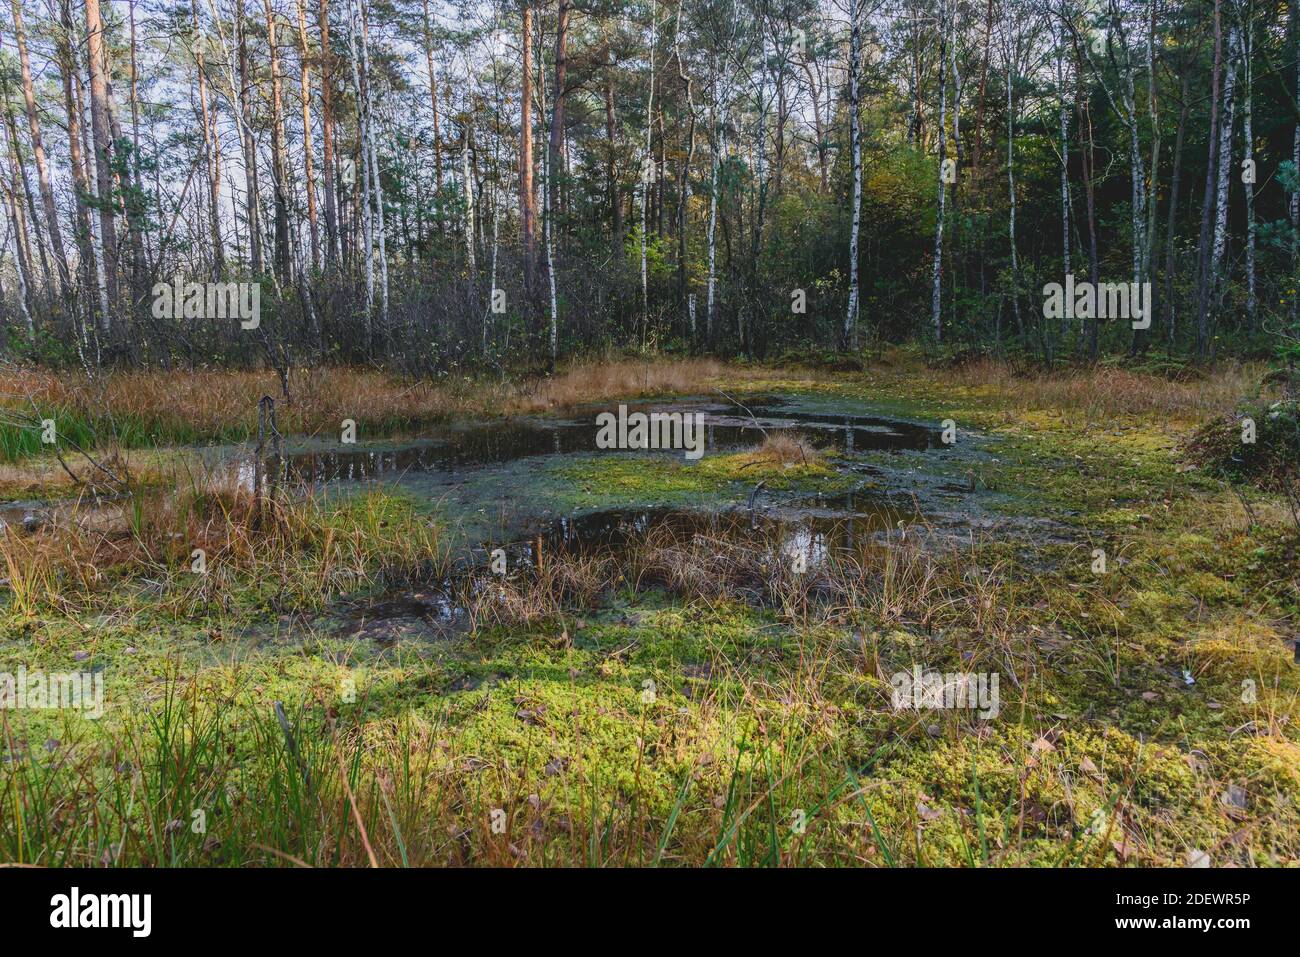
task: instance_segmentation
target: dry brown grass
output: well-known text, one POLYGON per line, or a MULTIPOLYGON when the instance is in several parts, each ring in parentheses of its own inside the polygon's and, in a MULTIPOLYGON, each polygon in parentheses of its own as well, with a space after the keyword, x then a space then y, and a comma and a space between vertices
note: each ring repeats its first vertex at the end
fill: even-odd
POLYGON ((820 452, 805 439, 795 433, 783 431, 766 433, 763 443, 751 453, 753 459, 766 463, 781 465, 808 465, 820 461, 820 452))
MULTIPOLYGON (((344 418, 395 429, 449 418, 543 412, 610 398, 704 391, 716 385, 728 367, 713 359, 665 360, 642 361, 586 361, 573 364, 556 375, 512 384, 486 380, 415 381, 367 368, 294 369, 289 377, 291 401, 279 403, 278 422, 281 431, 310 434, 336 431, 344 418)), ((95 382, 79 374, 8 368, 0 372, 0 405, 29 412, 32 404, 71 410, 92 421, 119 420, 148 424, 162 438, 217 437, 256 430, 256 404, 261 395, 282 396, 279 380, 273 371, 222 370, 114 372, 95 382)))
POLYGON ((92 459, 78 454, 66 455, 62 463, 53 456, 25 460, 20 463, 0 463, 0 498, 6 501, 31 498, 46 500, 88 495, 97 491, 118 492, 124 485, 171 487, 186 484, 188 478, 203 473, 203 467, 197 455, 186 450, 122 449, 110 447, 96 451, 92 459))
POLYGON ((1228 361, 1206 370, 1203 375, 1181 381, 1150 373, 1108 366, 1080 367, 1028 375, 1016 371, 1009 363, 992 359, 984 359, 952 369, 930 372, 926 374, 964 388, 994 393, 1017 405, 1031 408, 1082 412, 1095 419, 1109 416, 1162 414, 1184 421, 1199 421, 1213 415, 1230 412, 1243 397, 1257 394, 1268 367, 1262 363, 1228 361))
POLYGON ((741 373, 714 359, 688 359, 674 360, 652 359, 653 360, 587 361, 575 363, 554 377, 526 381, 508 390, 504 398, 504 412, 539 412, 612 398, 687 393, 707 390, 719 384, 724 376, 731 382, 741 373))
MULTIPOLYGON (((575 361, 555 375, 512 383, 483 379, 411 380, 363 367, 296 369, 290 375, 291 402, 279 404, 280 430, 307 434, 335 432, 345 417, 392 430, 451 418, 540 413, 608 399, 708 392, 722 386, 772 378, 772 370, 748 370, 705 358, 575 361)), ((1121 415, 1164 414, 1187 422, 1229 412, 1242 397, 1258 394, 1267 368, 1263 363, 1222 362, 1192 379, 1178 381, 1159 375, 1108 366, 1082 367, 1027 374, 1000 360, 984 359, 949 369, 919 369, 914 360, 895 358, 870 373, 872 379, 942 391, 947 385, 996 396, 1025 408, 1082 412, 1093 418, 1121 415)), ((33 403, 74 411, 88 419, 134 421, 159 432, 159 440, 251 434, 256 426, 256 401, 261 395, 282 396, 274 371, 203 370, 114 372, 93 383, 80 374, 8 367, 0 370, 0 406, 30 412, 33 403)))
POLYGON ((498 626, 532 626, 550 620, 561 620, 567 611, 582 610, 594 607, 601 592, 617 585, 621 577, 613 555, 606 552, 587 554, 559 552, 551 555, 529 574, 509 579, 492 578, 482 581, 467 579, 458 583, 459 600, 468 613, 474 628, 498 626))

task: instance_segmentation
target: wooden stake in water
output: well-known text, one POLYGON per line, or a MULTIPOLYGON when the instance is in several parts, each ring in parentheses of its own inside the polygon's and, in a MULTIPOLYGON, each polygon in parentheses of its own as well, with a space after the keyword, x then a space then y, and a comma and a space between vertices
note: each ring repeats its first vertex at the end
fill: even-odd
POLYGON ((264 395, 258 402, 257 444, 255 449, 253 487, 256 516, 260 517, 262 510, 263 484, 263 463, 266 431, 265 427, 266 411, 266 403, 274 401, 264 395))
POLYGON ((254 492, 258 515, 262 513, 264 500, 264 484, 269 485, 272 497, 279 482, 284 460, 283 451, 283 438, 277 427, 275 407, 275 402, 272 397, 264 395, 258 402, 258 434, 254 468, 254 492), (273 468, 268 471, 265 467, 268 438, 271 443, 271 457, 273 468))

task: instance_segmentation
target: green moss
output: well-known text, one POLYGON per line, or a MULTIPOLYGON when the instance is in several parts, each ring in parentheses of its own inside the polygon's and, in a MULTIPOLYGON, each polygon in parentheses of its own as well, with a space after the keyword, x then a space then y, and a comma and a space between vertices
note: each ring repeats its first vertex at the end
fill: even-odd
MULTIPOLYGON (((0 807, 61 793, 76 820, 104 820, 104 843, 130 830, 130 863, 282 863, 258 843, 315 863, 365 862, 354 834, 318 831, 320 820, 351 820, 346 796, 336 791, 342 754, 371 840, 392 864, 404 853, 421 862, 638 863, 1185 864, 1189 850, 1204 850, 1215 864, 1294 864, 1300 856, 1300 748, 1295 739, 1300 680, 1287 640, 1300 605, 1295 534, 1276 521, 1248 528, 1231 493, 1180 467, 1159 417, 1113 426, 1045 412, 1008 414, 1008 399, 972 388, 937 397, 918 385, 888 406, 919 421, 953 416, 991 431, 973 469, 1016 512, 1052 521, 1053 542, 995 540, 937 553, 934 574, 883 584, 883 567, 863 567, 858 585, 879 599, 847 612, 835 601, 807 613, 652 591, 633 582, 586 607, 553 609, 534 625, 497 626, 382 645, 349 632, 333 595, 359 596, 361 577, 318 579, 321 564, 239 579, 229 602, 199 606, 171 600, 187 578, 115 581, 107 603, 75 605, 36 621, 0 611, 0 667, 104 668, 109 710, 99 723, 65 712, 12 712, 15 749, 49 774, 48 789, 0 790, 0 807), (87 779, 133 783, 159 808, 190 807, 195 796, 146 786, 151 767, 212 767, 193 790, 220 804, 213 825, 220 851, 178 835, 171 850, 139 812, 122 821, 111 791, 98 804, 81 797, 87 779), (914 664, 1000 673, 1002 713, 990 722, 963 711, 894 711, 889 676, 914 664), (197 763, 154 761, 122 773, 124 735, 152 727, 170 696, 189 693, 199 718, 221 717, 222 731, 197 763), (283 700, 324 797, 295 797, 297 771, 273 714, 283 700), (493 836, 486 817, 504 809, 510 832, 493 836), (1091 573, 1092 547, 1107 549, 1109 572, 1091 573), (800 834, 789 823, 801 812, 809 826, 800 834)), ((741 502, 754 486, 831 492, 848 483, 833 460, 787 469, 744 454, 683 458, 603 453, 552 466, 557 509, 626 503, 741 502)), ((397 573, 428 551, 403 545, 429 520, 408 501, 365 496, 321 511, 301 538, 307 560, 346 540, 370 543, 344 560, 397 573)), ((26 809, 25 859, 66 851, 67 841, 38 827, 39 808, 26 809)), ((830 381, 808 402, 883 396, 877 383, 830 381)), ((0 855, 18 860, 15 828, 0 822, 0 855)), ((167 754, 159 738, 145 736, 142 754, 167 754)))
POLYGON ((742 499, 759 483, 765 483, 769 489, 832 492, 853 488, 855 481, 821 460, 787 465, 746 452, 722 455, 707 455, 694 462, 677 457, 611 453, 564 462, 554 466, 554 474, 571 484, 569 490, 561 492, 569 504, 578 507, 608 506, 622 504, 699 504, 704 501, 732 501, 742 499))

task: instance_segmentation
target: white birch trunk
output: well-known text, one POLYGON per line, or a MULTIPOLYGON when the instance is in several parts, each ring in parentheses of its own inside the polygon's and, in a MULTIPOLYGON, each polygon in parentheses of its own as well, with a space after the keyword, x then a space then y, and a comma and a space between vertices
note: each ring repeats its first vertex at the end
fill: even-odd
MULTIPOLYGON (((98 329, 103 336, 110 334, 111 316, 109 308, 109 289, 104 267, 105 259, 98 214, 88 216, 89 226, 89 238, 94 261, 90 266, 95 276, 99 306, 98 329)), ((85 180, 88 205, 92 210, 97 207, 98 199, 97 178, 89 168, 85 180)), ((79 49, 84 43, 84 36, 77 43, 69 30, 69 52, 73 71, 80 74, 82 65, 79 49)), ((87 126, 86 117, 82 114, 77 117, 82 133, 86 134, 87 126)), ((81 104, 79 96, 74 96, 72 107, 80 112, 81 104)), ((87 149, 82 152, 87 157, 94 155, 87 149)), ((1300 143, 1300 128, 1297 129, 1297 143, 1300 143)))
POLYGON ((850 127, 853 173, 853 198, 849 253, 849 269, 850 279, 849 296, 842 336, 842 346, 847 349, 857 349, 857 322, 860 296, 858 263, 862 184, 861 136, 860 128, 858 79, 861 50, 861 28, 857 0, 849 0, 850 34, 850 52, 848 68, 850 127))
MULTIPOLYGON (((1291 192, 1289 211, 1291 230, 1290 257, 1290 270, 1293 287, 1297 282, 1297 261, 1300 250, 1300 120, 1298 120, 1293 133, 1292 153, 1293 173, 1297 179, 1296 189, 1291 192)), ((1290 298, 1290 321, 1293 329, 1300 328, 1300 292, 1293 292, 1290 298)), ((1300 99, 1300 53, 1296 57, 1296 76, 1295 91, 1297 99, 1300 99)), ((1295 8, 1300 5, 1300 0, 1292 0, 1292 18, 1300 29, 1300 15, 1295 14, 1295 8)))
POLYGON ((368 49, 368 23, 365 13, 365 0, 362 0, 361 43, 362 62, 366 83, 365 89, 366 137, 369 146, 368 157, 375 211, 373 219, 377 236, 381 292, 380 304, 381 329, 388 330, 389 288, 386 249, 386 230, 383 191, 379 173, 371 83, 372 77, 368 49))
POLYGON ((654 161, 652 153, 652 126, 655 73, 655 51, 657 19, 657 0, 652 3, 651 32, 649 51, 650 81, 647 98, 645 146, 640 178, 641 205, 640 213, 641 219, 640 258, 643 311, 643 343, 649 320, 648 309, 647 222, 648 188, 654 161))
POLYGON ((1133 283, 1145 282, 1146 244, 1146 215, 1145 211, 1146 193, 1145 173, 1140 148, 1136 111, 1135 89, 1131 59, 1126 48, 1124 74, 1125 78, 1124 103, 1129 135, 1130 161, 1132 253, 1133 283))
POLYGON ((1008 159, 1007 167, 1009 198, 1009 238, 1012 285, 1011 301, 1019 335, 1023 337, 1023 326, 1020 312, 1019 295, 1019 270, 1016 234, 1017 201, 1014 174, 1014 131, 1013 88, 1015 57, 1014 10, 1009 2, 1006 6, 1006 72, 1008 159))
POLYGON ((716 145, 712 168, 710 189, 711 197, 707 242, 708 248, 708 269, 706 315, 706 340, 712 342, 714 326, 716 274, 716 229, 718 213, 718 195, 720 168, 725 152, 725 134, 717 125, 715 110, 716 145))
POLYGON ((1210 275, 1212 287, 1221 291, 1219 284, 1223 278, 1220 274, 1226 247, 1229 198, 1229 174, 1233 167, 1231 147, 1235 108, 1236 61, 1240 51, 1240 32, 1234 25, 1229 32, 1224 75, 1222 123, 1219 132, 1219 162, 1217 171, 1215 219, 1211 257, 1210 275))
MULTIPOLYGON (((1154 70, 1155 64, 1156 24, 1157 0, 1149 0, 1148 35, 1146 47, 1148 86, 1148 116, 1151 130, 1150 147, 1150 174, 1144 198, 1146 218, 1143 255, 1142 274, 1144 281, 1151 281, 1154 272, 1153 265, 1155 255, 1156 227, 1158 208, 1158 189, 1159 161, 1161 138, 1157 103, 1158 83, 1154 70)), ((1135 348, 1137 342, 1135 329, 1135 348)))
POLYGON ((938 144, 939 170, 937 178, 937 198, 932 279, 931 325, 936 343, 942 340, 942 292, 942 247, 945 211, 946 187, 944 180, 946 153, 946 133, 947 85, 946 70, 948 46, 950 41, 949 24, 949 12, 945 0, 940 0, 940 26, 939 88, 940 96, 938 127, 938 144))
POLYGON ((369 182, 368 143, 368 132, 363 101, 360 61, 357 40, 359 28, 356 0, 348 0, 349 26, 349 49, 352 75, 357 98, 358 124, 361 141, 360 154, 362 169, 358 171, 361 177, 362 199, 362 229, 365 248, 366 276, 366 310, 367 348, 373 343, 373 331, 371 326, 374 304, 374 278, 373 239, 369 182))
POLYGON ((499 240, 499 205, 494 190, 492 205, 493 226, 492 233, 492 248, 489 293, 489 308, 484 322, 483 333, 483 351, 486 355, 488 339, 488 333, 492 311, 492 301, 495 297, 497 285, 497 271, 499 240))
POLYGON ((29 340, 34 340, 35 336, 34 320, 28 306, 28 289, 24 270, 21 265, 22 259, 19 247, 21 241, 16 219, 11 218, 12 233, 15 249, 15 270, 18 288, 18 300, 29 340))
MULTIPOLYGON (((1065 93, 1065 71, 1064 40, 1054 22, 1053 31, 1057 47, 1056 64, 1055 62, 1059 118, 1060 180, 1060 193, 1062 217, 1062 252, 1063 274, 1068 275, 1071 271, 1070 215, 1071 208, 1068 169, 1069 143, 1069 128, 1067 100, 1065 93)), ((1070 320, 1063 309, 1061 332, 1062 347, 1071 331, 1070 320)))
MULTIPOLYGON (((1257 313, 1256 262, 1256 228, 1254 208, 1255 182, 1249 182, 1245 184, 1245 204, 1247 221, 1246 250, 1247 312, 1249 327, 1253 331, 1256 327, 1257 313)), ((1243 124, 1244 156, 1253 172, 1253 68, 1252 64, 1253 48, 1253 22, 1248 20, 1246 24, 1246 30, 1243 49, 1244 79, 1243 124)))
MULTIPOLYGON (((549 178, 554 174, 550 166, 551 152, 548 146, 555 118, 552 112, 542 150, 541 190, 543 197, 543 244, 546 256, 549 300, 549 320, 548 339, 551 370, 555 369, 558 358, 558 317, 557 296, 552 237, 552 219, 553 209, 549 178)), ((543 79, 538 85, 540 115, 545 116, 547 111, 546 94, 546 85, 543 79)))
POLYGON ((462 179, 464 195, 464 238, 468 268, 471 278, 475 277, 477 268, 474 242, 475 224, 474 192, 471 172, 469 144, 470 130, 467 111, 466 127, 463 132, 462 155, 462 179))

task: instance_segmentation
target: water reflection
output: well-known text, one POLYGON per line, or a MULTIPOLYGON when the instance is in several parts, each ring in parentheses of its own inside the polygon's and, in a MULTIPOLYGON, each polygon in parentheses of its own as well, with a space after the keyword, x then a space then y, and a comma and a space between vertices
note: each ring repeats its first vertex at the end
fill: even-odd
MULTIPOLYGON (((596 451, 595 410, 580 420, 514 420, 470 427, 444 429, 431 439, 383 448, 335 448, 300 451, 287 456, 286 477, 296 484, 315 486, 335 482, 354 482, 395 478, 412 473, 457 471, 545 455, 561 455, 596 451)), ((747 407, 713 404, 677 404, 652 407, 660 411, 704 411, 707 452, 725 452, 754 447, 771 431, 791 431, 815 446, 848 454, 872 451, 923 451, 941 446, 938 429, 872 416, 819 414, 783 408, 779 400, 747 407)), ((244 487, 252 488, 252 464, 246 458, 236 464, 236 478, 244 487)))

